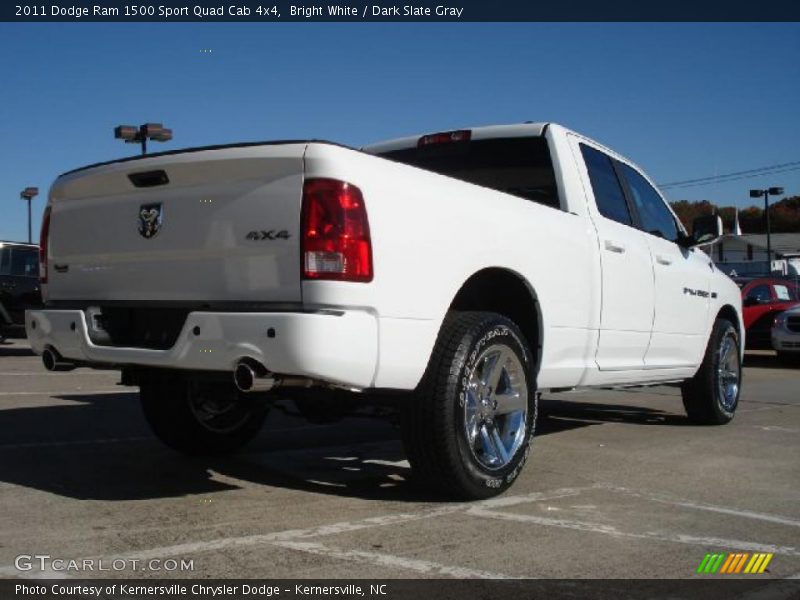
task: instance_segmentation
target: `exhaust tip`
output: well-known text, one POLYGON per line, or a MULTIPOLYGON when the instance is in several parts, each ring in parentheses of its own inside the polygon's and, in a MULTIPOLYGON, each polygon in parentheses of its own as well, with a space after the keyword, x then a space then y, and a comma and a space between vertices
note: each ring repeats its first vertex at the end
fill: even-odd
POLYGON ((260 363, 252 359, 243 359, 237 363, 233 373, 234 384, 239 391, 244 393, 253 392, 262 392, 269 391, 275 387, 278 383, 273 375, 260 363))
POLYGON ((242 392, 248 392, 252 390, 256 375, 252 368, 247 363, 241 362, 235 367, 233 375, 234 382, 238 390, 242 392))
POLYGON ((55 349, 49 347, 44 350, 42 357, 42 361, 45 368, 49 371, 69 371, 75 369, 76 367, 75 363, 63 358, 55 349))

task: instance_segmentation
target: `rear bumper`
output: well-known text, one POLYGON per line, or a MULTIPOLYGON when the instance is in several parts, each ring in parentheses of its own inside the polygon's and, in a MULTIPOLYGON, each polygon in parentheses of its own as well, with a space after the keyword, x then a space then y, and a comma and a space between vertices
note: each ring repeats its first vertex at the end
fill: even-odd
POLYGON ((360 388, 372 387, 378 359, 378 322, 375 316, 363 311, 303 313, 190 312, 173 348, 164 350, 96 345, 89 338, 85 313, 79 310, 34 310, 26 312, 26 330, 32 348, 38 355, 50 346, 65 358, 92 364, 132 365, 207 371, 232 371, 236 363, 243 358, 250 358, 263 363, 270 372, 283 375, 295 375, 360 388), (267 332, 274 329, 274 337, 269 337, 267 332))

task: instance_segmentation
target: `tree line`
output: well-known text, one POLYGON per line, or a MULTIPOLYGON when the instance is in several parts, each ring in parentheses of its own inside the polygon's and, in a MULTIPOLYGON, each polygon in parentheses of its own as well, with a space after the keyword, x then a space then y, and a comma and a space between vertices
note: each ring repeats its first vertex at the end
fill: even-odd
MULTIPOLYGON (((734 227, 735 209, 731 207, 720 207, 707 200, 690 202, 685 199, 669 203, 687 230, 691 230, 692 221, 699 216, 716 213, 720 215, 726 232, 732 232, 734 227)), ((772 233, 800 233, 800 196, 791 196, 769 205, 770 226, 772 233)), ((740 227, 743 234, 761 234, 766 233, 766 224, 763 207, 751 206, 740 210, 738 214, 740 227)))

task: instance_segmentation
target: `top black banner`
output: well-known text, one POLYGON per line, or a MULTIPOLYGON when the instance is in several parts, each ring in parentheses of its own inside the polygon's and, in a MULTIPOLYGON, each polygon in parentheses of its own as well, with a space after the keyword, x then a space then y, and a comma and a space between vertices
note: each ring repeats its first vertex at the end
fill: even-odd
POLYGON ((404 3, 381 0, 298 0, 291 2, 280 0, 224 0, 210 1, 159 0, 153 3, 142 0, 128 2, 116 0, 60 0, 56 2, 21 2, 3 3, 0 7, 0 21, 17 22, 237 22, 324 21, 354 22, 363 21, 402 22, 552 22, 560 21, 581 22, 651 22, 666 21, 737 22, 800 21, 800 3, 796 0, 767 0, 760 2, 749 0, 704 0, 682 1, 612 0, 604 3, 597 0, 519 1, 455 0, 408 0, 404 3))

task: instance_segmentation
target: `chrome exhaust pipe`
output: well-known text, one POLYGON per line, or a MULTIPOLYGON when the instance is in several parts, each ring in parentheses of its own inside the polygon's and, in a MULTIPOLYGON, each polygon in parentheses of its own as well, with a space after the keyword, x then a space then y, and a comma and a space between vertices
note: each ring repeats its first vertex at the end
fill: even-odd
POLYGON ((270 374, 266 367, 254 360, 243 359, 237 363, 233 373, 233 377, 236 388, 243 393, 258 392, 264 392, 272 390, 278 384, 278 380, 270 374))
POLYGON ((49 371, 70 371, 75 369, 77 365, 73 362, 63 358, 54 348, 47 347, 42 354, 42 361, 45 368, 49 371))

